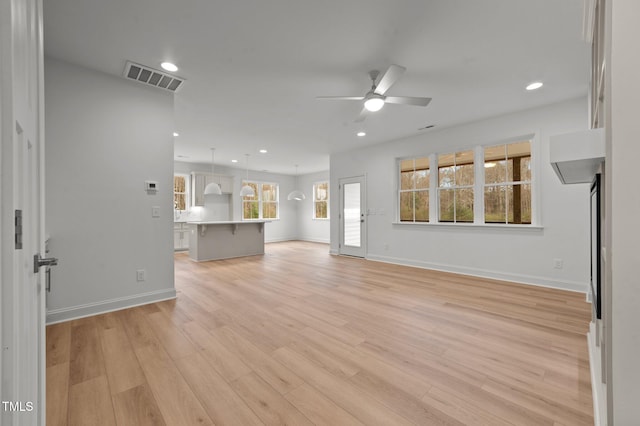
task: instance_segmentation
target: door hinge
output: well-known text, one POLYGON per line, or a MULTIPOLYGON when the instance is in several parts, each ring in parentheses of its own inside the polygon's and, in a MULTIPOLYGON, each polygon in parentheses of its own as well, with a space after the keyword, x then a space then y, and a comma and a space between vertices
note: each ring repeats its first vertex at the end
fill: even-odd
POLYGON ((14 221, 15 227, 15 235, 14 239, 15 243, 15 249, 22 249, 23 247, 22 239, 23 233, 22 228, 23 230, 22 210, 15 210, 15 217, 14 221))

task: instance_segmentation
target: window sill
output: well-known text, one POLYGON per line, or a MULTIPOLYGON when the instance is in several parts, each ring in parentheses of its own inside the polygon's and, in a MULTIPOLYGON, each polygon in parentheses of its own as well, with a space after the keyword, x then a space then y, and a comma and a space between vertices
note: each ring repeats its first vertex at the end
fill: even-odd
POLYGON ((312 220, 317 221, 328 221, 331 219, 327 218, 312 218, 312 220))
POLYGON ((411 226, 416 226, 437 227, 455 229, 461 229, 465 228, 474 229, 487 229, 528 231, 537 232, 541 231, 545 228, 540 225, 531 225, 509 224, 487 224, 465 223, 438 223, 426 222, 422 223, 418 222, 401 222, 393 221, 392 225, 411 226))

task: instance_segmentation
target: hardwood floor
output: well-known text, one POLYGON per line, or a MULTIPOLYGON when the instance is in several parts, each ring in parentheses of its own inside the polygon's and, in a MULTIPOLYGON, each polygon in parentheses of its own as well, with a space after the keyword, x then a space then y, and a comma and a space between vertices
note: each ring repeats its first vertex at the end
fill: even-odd
POLYGON ((364 425, 593 425, 591 388, 586 338, 591 309, 581 294, 329 255, 327 245, 299 242, 268 244, 264 256, 200 263, 191 262, 185 254, 175 255, 177 299, 58 324, 47 327, 47 425, 364 425))

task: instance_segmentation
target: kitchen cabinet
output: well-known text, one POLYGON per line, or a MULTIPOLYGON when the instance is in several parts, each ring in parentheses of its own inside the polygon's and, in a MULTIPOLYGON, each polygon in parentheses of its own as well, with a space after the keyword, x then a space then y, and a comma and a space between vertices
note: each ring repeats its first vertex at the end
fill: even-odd
POLYGON ((199 172, 192 172, 191 175, 192 192, 191 203, 192 206, 204 206, 204 190, 209 183, 215 182, 219 184, 223 194, 231 194, 233 191, 233 176, 230 176, 199 172))
POLYGON ((190 249, 189 248, 189 226, 184 222, 174 222, 174 251, 186 250, 190 249))

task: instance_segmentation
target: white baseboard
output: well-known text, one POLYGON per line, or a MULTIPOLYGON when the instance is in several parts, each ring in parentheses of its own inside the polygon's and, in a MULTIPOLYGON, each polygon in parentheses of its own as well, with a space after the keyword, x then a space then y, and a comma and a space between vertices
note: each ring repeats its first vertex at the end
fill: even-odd
POLYGON ((607 424, 606 415, 606 393, 605 384, 602 383, 601 378, 601 359, 600 352, 595 340, 596 336, 595 324, 592 322, 590 325, 590 329, 587 335, 587 339, 589 356, 591 379, 594 414, 594 426, 604 426, 607 424))
POLYGON ((489 270, 452 265, 440 264, 431 262, 407 259, 376 255, 367 255, 365 259, 376 261, 401 265, 441 271, 492 279, 508 281, 519 283, 559 289, 583 293, 587 293, 588 289, 588 283, 583 283, 571 281, 565 281, 544 277, 489 270))
POLYGON ((299 239, 295 237, 278 237, 280 238, 266 239, 265 240, 265 244, 268 243, 275 243, 280 242, 293 241, 299 239))
POLYGON ((328 239, 323 239, 305 238, 300 238, 297 240, 302 241, 315 243, 330 244, 330 240, 328 239))
POLYGON ((176 292, 174 288, 166 289, 103 301, 87 304, 52 310, 47 311, 46 321, 47 325, 90 316, 91 316, 138 306, 176 298, 176 292))

